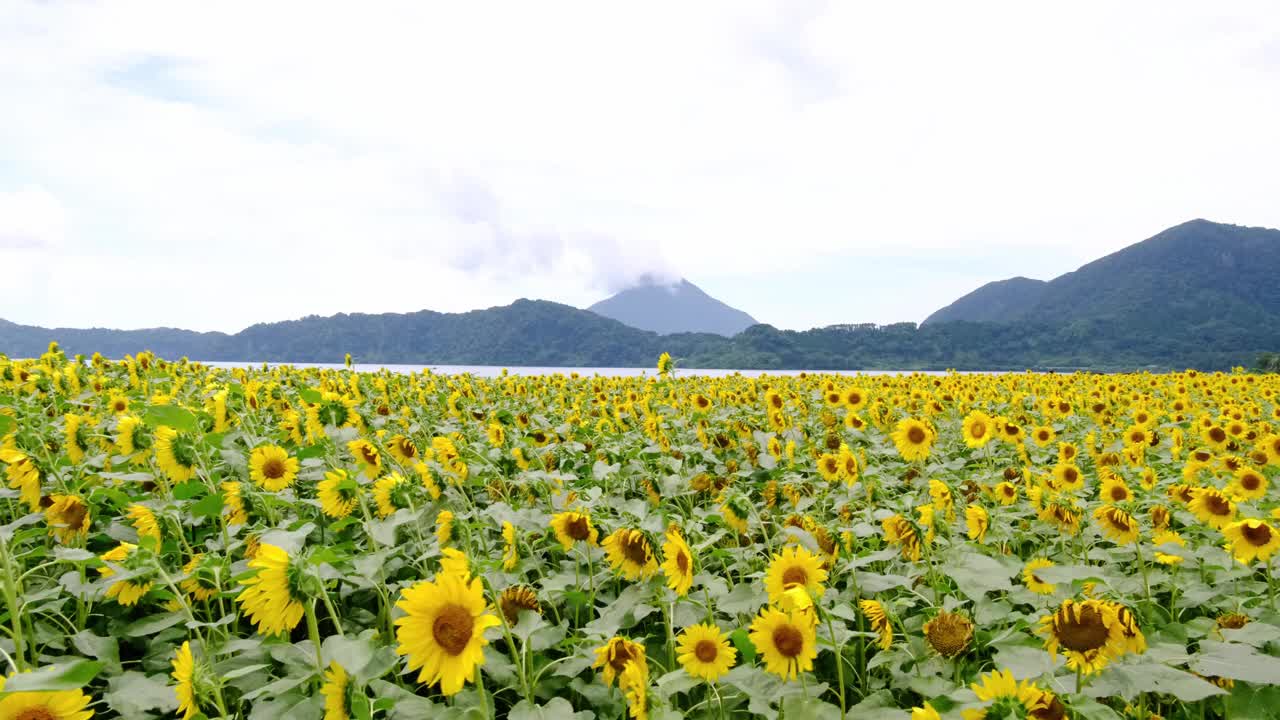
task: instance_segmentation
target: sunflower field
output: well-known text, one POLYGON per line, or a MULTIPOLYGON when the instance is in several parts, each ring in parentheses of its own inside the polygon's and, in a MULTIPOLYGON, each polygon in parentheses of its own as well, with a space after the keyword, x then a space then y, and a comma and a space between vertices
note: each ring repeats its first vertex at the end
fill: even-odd
POLYGON ((577 720, 624 718, 965 718, 1247 718, 1280 716, 1280 624, 1272 566, 1280 541, 1280 377, 1248 373, 684 376, 665 355, 647 376, 469 376, 282 367, 222 369, 140 353, 120 361, 67 356, 54 345, 38 360, 0 359, 0 590, 0 720, 84 720, 88 718, 491 718, 577 720))

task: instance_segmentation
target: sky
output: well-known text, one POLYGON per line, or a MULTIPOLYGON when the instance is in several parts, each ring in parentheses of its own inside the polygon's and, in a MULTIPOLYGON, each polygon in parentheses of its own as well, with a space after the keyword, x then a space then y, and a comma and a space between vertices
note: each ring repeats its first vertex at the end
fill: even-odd
POLYGON ((0 319, 46 326, 238 330, 257 322, 348 312, 465 311, 536 297, 584 307, 646 275, 687 278, 713 295, 776 327, 801 329, 839 323, 916 321, 986 282, 1016 275, 1048 279, 1192 218, 1280 228, 1280 2, 825 2, 804 0, 611 3, 375 2, 0 1, 0 319))

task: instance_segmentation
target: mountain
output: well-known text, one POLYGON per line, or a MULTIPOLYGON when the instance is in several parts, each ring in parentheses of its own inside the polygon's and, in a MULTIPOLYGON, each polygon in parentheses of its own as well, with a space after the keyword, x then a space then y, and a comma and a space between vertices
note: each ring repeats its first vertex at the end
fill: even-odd
POLYGON ((1014 322, 1033 320, 1055 325, 1071 325, 1085 330, 1099 324, 1113 324, 1129 333, 1191 334, 1213 343, 1280 323, 1280 230, 1229 225, 1196 219, 1166 230, 1150 238, 1092 262, 1038 287, 1013 280, 989 284, 930 316, 926 323, 964 320, 1014 322))
POLYGON ((670 284, 649 280, 638 286, 623 291, 590 306, 588 310, 599 315, 619 321, 632 327, 665 335, 675 333, 710 333, 731 337, 757 323, 751 316, 712 297, 687 280, 681 279, 678 283, 670 284))
POLYGON ((990 282, 930 315, 922 324, 927 324, 960 320, 975 322, 1008 322, 1025 318, 1029 310, 1037 304, 1049 283, 1045 281, 1019 277, 990 282))

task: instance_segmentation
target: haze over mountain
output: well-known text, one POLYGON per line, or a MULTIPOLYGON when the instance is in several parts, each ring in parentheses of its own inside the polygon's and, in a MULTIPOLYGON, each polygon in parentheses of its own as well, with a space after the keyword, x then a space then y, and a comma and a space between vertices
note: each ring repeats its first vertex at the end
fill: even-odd
POLYGON ((1196 219, 1166 230, 1047 282, 1018 278, 990 283, 930 315, 925 324, 954 321, 1077 323, 1092 321, 1117 322, 1131 328, 1165 332, 1212 331, 1225 325, 1242 326, 1280 324, 1280 230, 1239 226, 1196 219))
POLYGON ((345 314, 255 325, 235 334, 195 332, 165 328, 132 331, 39 328, 0 321, 0 352, 13 357, 36 357, 55 339, 70 353, 101 353, 115 358, 148 348, 163 357, 255 362, 337 362, 349 351, 361 362, 378 363, 592 367, 649 367, 660 352, 670 352, 684 367, 762 369, 955 369, 988 370, 1035 368, 1148 369, 1224 369, 1249 362, 1280 345, 1280 231, 1199 221, 1187 222, 1044 284, 1022 279, 991 284, 957 301, 919 328, 914 323, 837 325, 797 332, 758 323, 730 337, 709 333, 658 334, 564 304, 532 300, 463 313, 345 314))
POLYGON ((591 312, 617 320, 632 327, 662 334, 689 332, 711 333, 729 337, 757 323, 751 316, 712 297, 686 279, 671 283, 652 278, 645 278, 640 285, 622 291, 587 308, 591 312))

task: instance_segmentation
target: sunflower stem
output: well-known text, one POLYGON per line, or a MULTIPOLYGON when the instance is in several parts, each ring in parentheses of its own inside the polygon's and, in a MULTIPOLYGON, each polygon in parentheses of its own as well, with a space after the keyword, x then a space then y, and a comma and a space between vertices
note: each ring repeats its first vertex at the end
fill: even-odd
POLYGON ((1267 559, 1264 563, 1264 570, 1267 582, 1269 606, 1274 611, 1276 610, 1275 591, 1270 559, 1267 559))
POLYGON ((16 584, 12 561, 10 556, 7 538, 0 536, 0 563, 4 572, 3 585, 5 599, 10 619, 15 649, 16 665, 19 672, 23 672, 27 669, 25 656, 26 647, 19 602, 18 598, 19 592, 16 584))
POLYGON ((317 620, 315 612, 315 604, 314 599, 312 601, 304 604, 304 608, 307 625, 308 634, 314 647, 316 658, 316 664, 318 673, 323 677, 324 669, 322 647, 317 620))
POLYGON ((1141 539, 1139 538, 1135 543, 1135 549, 1144 584, 1144 588, 1148 605, 1152 604, 1152 596, 1149 581, 1147 564, 1141 549, 1141 539))
POLYGON ((843 645, 837 641, 831 617, 829 613, 823 613, 836 655, 836 662, 838 686, 838 694, 840 702, 840 715, 842 720, 846 717, 846 700, 845 683, 843 671, 843 645))
POLYGON ((341 618, 336 608, 331 599, 327 590, 323 590, 321 594, 321 598, 331 621, 334 626, 335 631, 340 638, 345 637, 343 631, 341 618))

